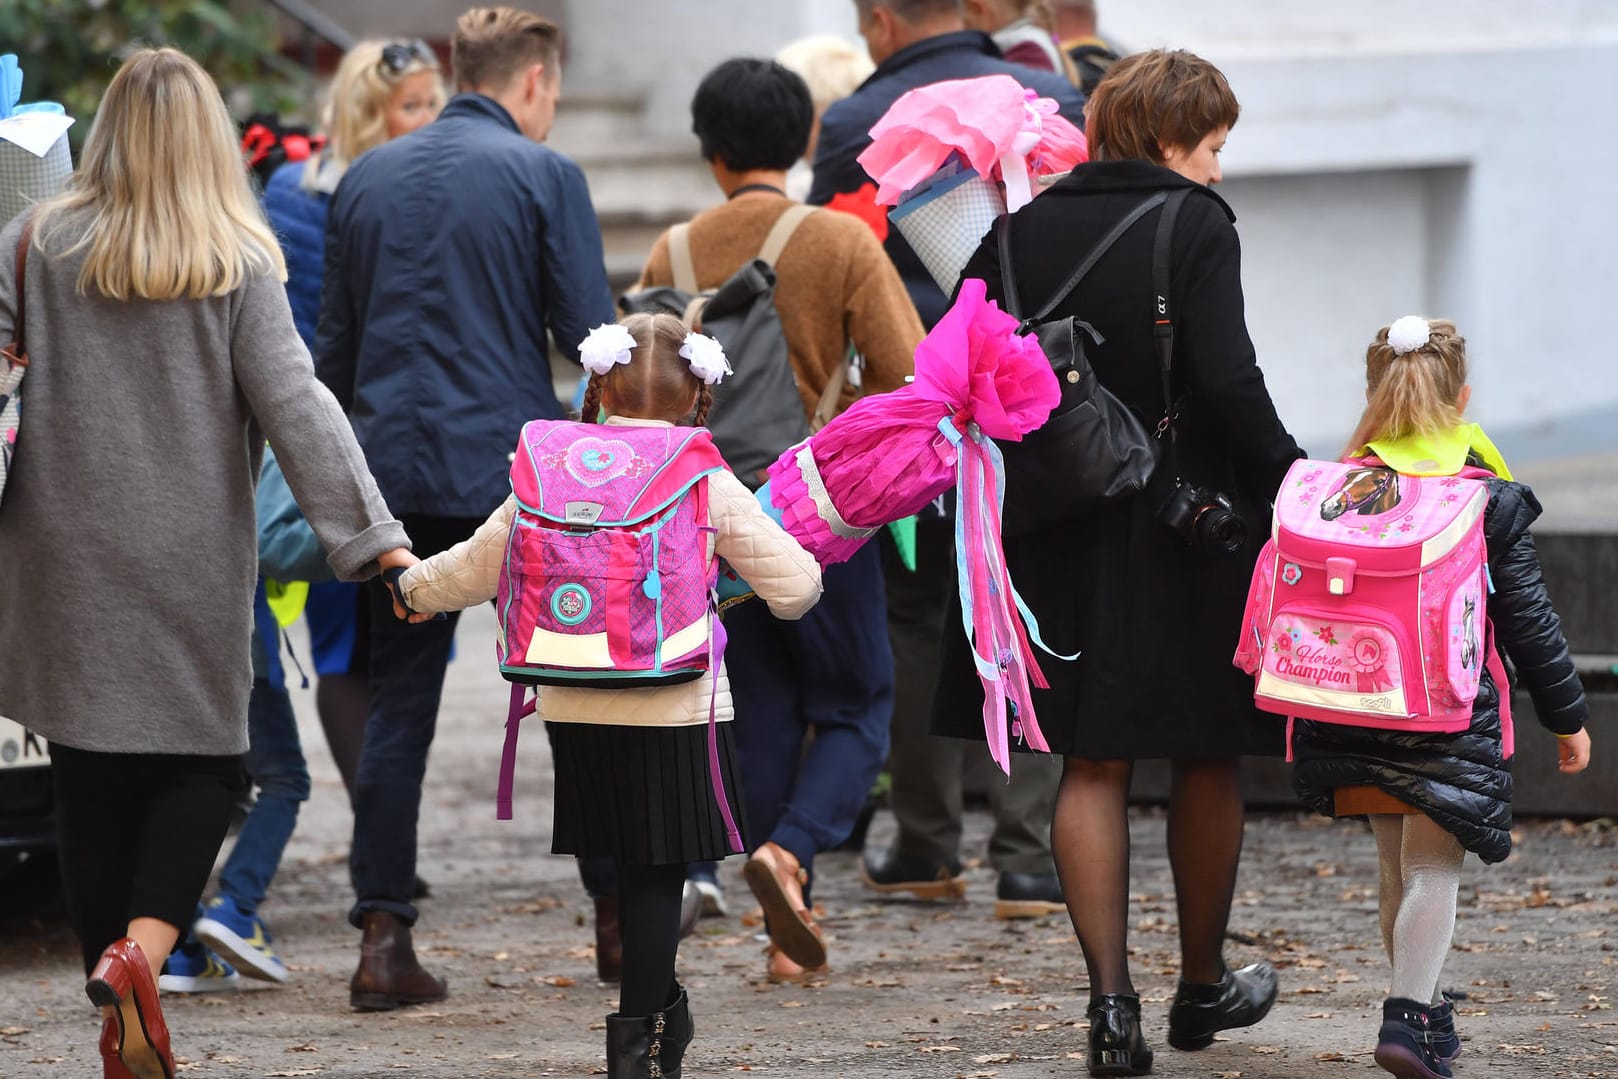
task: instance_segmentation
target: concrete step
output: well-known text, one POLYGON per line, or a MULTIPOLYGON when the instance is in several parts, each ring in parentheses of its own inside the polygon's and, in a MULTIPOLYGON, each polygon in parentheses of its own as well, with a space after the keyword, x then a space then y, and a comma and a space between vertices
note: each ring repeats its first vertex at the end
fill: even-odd
POLYGON ((630 142, 645 135, 644 116, 646 98, 644 92, 604 92, 573 94, 564 90, 548 142, 567 153, 569 147, 599 143, 630 142))

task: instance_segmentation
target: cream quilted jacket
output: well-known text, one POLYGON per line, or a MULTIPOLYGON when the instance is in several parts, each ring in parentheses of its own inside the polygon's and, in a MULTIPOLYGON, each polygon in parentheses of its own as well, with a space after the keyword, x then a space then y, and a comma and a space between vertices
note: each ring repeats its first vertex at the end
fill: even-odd
MULTIPOLYGON (((801 617, 820 599, 822 574, 814 559, 766 515, 753 494, 728 471, 707 478, 710 520, 717 531, 713 549, 752 587, 776 617, 793 621, 801 617)), ((537 715, 547 722, 577 722, 622 725, 671 726, 706 723, 712 699, 720 722, 734 718, 729 683, 721 663, 715 695, 712 675, 670 687, 629 689, 542 687, 537 715)), ((406 601, 414 610, 428 613, 463 609, 494 599, 515 502, 509 498, 467 540, 412 567, 399 581, 406 601)))

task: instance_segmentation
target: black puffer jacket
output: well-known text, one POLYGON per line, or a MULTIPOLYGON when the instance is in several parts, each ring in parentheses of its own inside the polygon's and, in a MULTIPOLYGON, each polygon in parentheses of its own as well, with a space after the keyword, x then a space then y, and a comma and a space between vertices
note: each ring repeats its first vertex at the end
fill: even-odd
MULTIPOLYGON (((1305 721, 1295 726, 1293 786, 1302 800, 1315 811, 1331 814, 1335 788, 1372 784, 1429 815, 1487 863, 1502 861, 1510 852, 1512 776, 1503 756, 1498 689, 1485 669, 1476 699, 1471 726, 1466 732, 1446 735, 1401 733, 1305 721)), ((1530 527, 1542 510, 1532 491, 1519 483, 1490 479, 1491 497, 1485 512, 1485 538, 1494 590, 1486 604, 1498 643, 1530 695, 1540 721, 1555 734, 1579 732, 1588 717, 1588 705, 1544 583, 1530 527)))

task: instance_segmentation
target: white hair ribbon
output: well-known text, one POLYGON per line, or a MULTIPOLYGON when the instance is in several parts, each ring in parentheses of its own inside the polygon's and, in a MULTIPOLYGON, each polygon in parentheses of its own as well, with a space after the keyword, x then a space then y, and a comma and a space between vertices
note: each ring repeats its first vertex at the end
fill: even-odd
POLYGON ((1395 320, 1389 328, 1387 341, 1397 357, 1420 349, 1428 344, 1431 334, 1431 329, 1428 321, 1418 316, 1408 315, 1395 320))
POLYGON ((593 328, 579 347, 582 366, 592 375, 606 375, 616 365, 626 365, 630 363, 632 350, 638 345, 635 339, 623 324, 609 323, 593 328))
POLYGON ((718 383, 732 371, 722 346, 716 339, 696 332, 688 332, 678 354, 687 360, 692 373, 707 385, 712 386, 718 383))

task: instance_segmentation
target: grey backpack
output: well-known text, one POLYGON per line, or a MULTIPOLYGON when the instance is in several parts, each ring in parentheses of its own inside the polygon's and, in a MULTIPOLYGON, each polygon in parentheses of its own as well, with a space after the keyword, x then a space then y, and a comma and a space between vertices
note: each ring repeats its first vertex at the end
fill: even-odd
POLYGON ((784 450, 807 437, 811 431, 773 297, 776 277, 773 267, 798 226, 816 209, 796 204, 783 213, 769 233, 759 253, 717 288, 703 292, 698 286, 690 247, 689 222, 670 230, 669 253, 675 285, 649 288, 621 296, 618 304, 624 313, 669 313, 681 318, 689 326, 717 339, 724 348, 734 373, 715 387, 709 426, 714 442, 727 464, 749 488, 755 489, 764 483, 767 469, 784 450))

